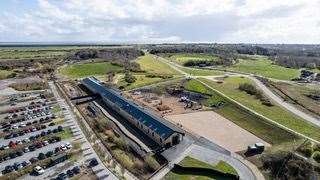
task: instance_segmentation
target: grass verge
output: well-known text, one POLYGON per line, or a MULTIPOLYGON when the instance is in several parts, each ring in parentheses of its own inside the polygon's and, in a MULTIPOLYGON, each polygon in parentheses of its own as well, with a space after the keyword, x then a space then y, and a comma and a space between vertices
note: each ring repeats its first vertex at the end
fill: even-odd
POLYGON ((74 79, 77 78, 81 78, 91 76, 101 75, 105 75, 109 72, 118 72, 123 70, 123 67, 119 66, 120 65, 115 65, 108 62, 102 62, 104 63, 77 64, 71 65, 64 67, 60 70, 60 73, 64 75, 74 79))
POLYGON ((240 83, 253 83, 250 79, 238 77, 231 77, 225 79, 224 83, 218 83, 202 78, 199 79, 204 82, 213 88, 218 90, 218 91, 222 92, 227 96, 233 99, 247 107, 282 125, 316 140, 320 140, 320 129, 314 125, 309 123, 298 117, 293 114, 285 109, 274 103, 274 106, 267 106, 263 105, 260 101, 253 96, 247 94, 247 93, 239 91, 238 88, 240 83))
POLYGON ((222 174, 225 173, 229 173, 237 176, 238 175, 234 168, 230 166, 230 165, 226 163, 221 161, 216 165, 215 166, 198 160, 187 156, 186 158, 182 160, 179 164, 180 167, 185 168, 184 170, 181 169, 176 167, 171 170, 164 178, 166 180, 177 180, 175 179, 184 180, 195 180, 193 179, 200 180, 215 179, 220 180, 225 179, 223 180, 231 179, 233 179, 225 175, 222 174), (197 170, 204 170, 202 171, 195 171, 197 170))
POLYGON ((146 55, 141 57, 137 60, 138 65, 139 63, 141 68, 141 69, 147 72, 147 73, 154 74, 160 74, 165 75, 163 74, 172 75, 176 75, 180 74, 179 72, 174 69, 173 69, 168 65, 156 59, 151 55, 146 55))
POLYGON ((299 69, 295 69, 283 67, 275 64, 270 60, 265 57, 261 57, 255 60, 244 59, 240 59, 238 63, 233 66, 226 68, 228 70, 247 73, 250 73, 263 76, 265 77, 283 80, 290 80, 299 76, 300 72, 299 69))
POLYGON ((207 106, 211 106, 216 104, 220 102, 224 102, 223 106, 219 108, 213 108, 214 111, 228 119, 236 124, 241 127, 254 134, 269 143, 274 144, 280 144, 285 142, 292 141, 295 139, 299 139, 299 137, 269 123, 263 119, 253 114, 246 111, 236 104, 230 101, 224 97, 195 80, 190 80, 185 84, 185 88, 190 91, 196 92, 208 95, 208 99, 203 103, 207 106))

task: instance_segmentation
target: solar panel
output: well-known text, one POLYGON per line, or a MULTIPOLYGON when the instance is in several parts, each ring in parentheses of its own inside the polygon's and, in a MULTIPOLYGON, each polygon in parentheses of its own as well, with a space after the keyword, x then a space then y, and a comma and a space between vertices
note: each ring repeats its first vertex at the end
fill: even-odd
POLYGON ((166 139, 172 135, 175 131, 161 122, 160 118, 157 117, 148 112, 147 112, 132 102, 124 98, 113 90, 105 87, 97 80, 93 78, 85 78, 83 81, 85 86, 93 92, 99 94, 103 99, 105 98, 114 103, 120 108, 129 114, 141 123, 153 130, 156 134, 158 134, 161 138, 166 139))

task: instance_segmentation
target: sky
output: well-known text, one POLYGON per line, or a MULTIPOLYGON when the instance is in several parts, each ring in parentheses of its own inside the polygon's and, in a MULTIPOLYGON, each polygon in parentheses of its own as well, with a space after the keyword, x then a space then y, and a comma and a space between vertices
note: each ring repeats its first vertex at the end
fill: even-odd
POLYGON ((171 43, 194 42, 229 43, 281 43, 320 44, 320 0, 192 0, 0 0, 0 42, 94 42, 117 43, 171 43))

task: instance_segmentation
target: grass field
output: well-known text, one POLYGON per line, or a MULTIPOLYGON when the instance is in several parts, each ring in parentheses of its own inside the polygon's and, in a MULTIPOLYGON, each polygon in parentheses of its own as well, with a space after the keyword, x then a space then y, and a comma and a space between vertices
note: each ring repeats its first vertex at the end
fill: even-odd
POLYGON ((139 58, 138 57, 137 63, 139 63, 142 70, 146 71, 147 73, 156 74, 167 74, 176 75, 181 74, 174 69, 173 69, 168 65, 160 61, 155 59, 153 56, 149 55, 146 55, 139 58))
POLYGON ((214 108, 214 111, 221 115, 243 128, 267 142, 274 145, 277 144, 281 144, 289 141, 293 141, 294 139, 298 139, 298 137, 280 128, 274 126, 268 123, 264 120, 259 117, 248 112, 244 110, 240 107, 214 91, 208 88, 199 82, 195 80, 191 80, 185 84, 185 88, 188 90, 205 94, 209 95, 209 99, 203 103, 207 106, 215 105, 220 102, 224 102, 223 106, 219 108, 214 108))
POLYGON ((71 78, 80 78, 89 76, 104 75, 109 72, 119 72, 123 70, 123 67, 117 66, 119 65, 114 65, 110 63, 106 62, 102 62, 104 63, 100 63, 80 64, 76 64, 67 66, 62 68, 60 71, 61 74, 67 76, 71 78))
POLYGON ((181 53, 177 53, 179 54, 174 54, 170 56, 170 59, 181 65, 182 65, 186 62, 190 60, 195 60, 193 61, 200 60, 217 60, 220 58, 214 55, 204 54, 191 54, 181 53))
POLYGON ((238 63, 236 65, 226 68, 228 70, 247 73, 250 73, 263 76, 265 77, 277 79, 282 80, 290 80, 299 76, 301 72, 297 69, 286 68, 278 65, 272 64, 272 61, 264 57, 259 58, 261 59, 253 60, 248 60, 240 59, 238 63))
POLYGON ((61 50, 57 50, 51 49, 53 50, 46 49, 48 50, 40 49, 20 49, 16 48, 18 49, 0 49, 0 60, 10 60, 29 59, 34 59, 47 58, 60 57, 67 54, 68 52, 67 50, 59 49, 61 50))
POLYGON ((6 79, 11 76, 13 72, 12 71, 4 70, 0 70, 0 81, 2 79, 6 79))
POLYGON ((320 102, 306 96, 309 94, 313 94, 317 91, 320 91, 320 85, 314 85, 316 84, 311 85, 303 84, 291 84, 283 82, 269 82, 271 90, 272 90, 288 102, 292 103, 294 105, 307 113, 311 112, 320 116, 320 102))
POLYGON ((178 68, 182 70, 187 73, 188 73, 193 76, 212 76, 223 75, 224 73, 220 71, 211 70, 205 69, 198 69, 192 68, 180 67, 178 68))
POLYGON ((177 180, 175 179, 184 180, 206 180, 211 179, 222 180, 231 179, 224 176, 217 174, 213 173, 216 171, 224 173, 228 173, 236 175, 238 175, 234 168, 230 166, 230 165, 226 163, 221 161, 216 165, 215 166, 198 160, 188 156, 179 163, 180 166, 188 168, 196 168, 213 170, 212 173, 202 174, 195 171, 192 172, 192 170, 183 172, 185 171, 178 170, 175 168, 167 174, 164 178, 166 180, 177 180))
POLYGON ((307 136, 315 139, 320 141, 320 128, 317 127, 304 121, 303 119, 299 118, 293 114, 279 106, 274 103, 274 106, 269 107, 269 106, 262 105, 260 101, 253 96, 249 95, 246 93, 239 90, 238 89, 240 83, 253 83, 249 79, 238 77, 230 77, 226 78, 223 84, 221 84, 205 79, 201 78, 201 82, 202 81, 221 92, 222 92, 229 97, 239 102, 249 108, 289 128, 307 136))
POLYGON ((154 78, 147 77, 144 75, 133 75, 136 77, 136 81, 135 82, 130 84, 126 83, 124 79, 124 75, 122 75, 121 74, 120 79, 117 84, 118 86, 122 86, 125 87, 126 90, 134 89, 140 87, 148 85, 162 81, 164 80, 161 78, 156 77, 154 78))

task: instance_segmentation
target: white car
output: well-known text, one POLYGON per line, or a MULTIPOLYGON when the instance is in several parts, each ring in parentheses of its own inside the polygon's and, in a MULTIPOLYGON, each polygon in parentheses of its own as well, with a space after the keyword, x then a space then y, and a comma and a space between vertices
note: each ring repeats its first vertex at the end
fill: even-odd
POLYGON ((25 123, 21 123, 20 126, 21 127, 26 127, 26 124, 25 123))
POLYGON ((43 145, 46 146, 50 143, 47 141, 43 141, 43 145))
POLYGON ((67 149, 71 149, 72 147, 72 146, 68 141, 65 145, 65 146, 67 149))
POLYGON ((64 151, 67 150, 66 146, 65 145, 61 145, 60 148, 60 149, 64 151))
POLYGON ((29 138, 26 138, 22 141, 25 143, 26 143, 30 142, 29 138))
POLYGON ((25 147, 24 150, 25 153, 30 152, 29 148, 27 147, 25 147))
POLYGON ((35 166, 33 170, 39 175, 43 174, 44 173, 44 169, 40 166, 36 166, 36 168, 35 166))

